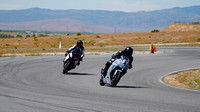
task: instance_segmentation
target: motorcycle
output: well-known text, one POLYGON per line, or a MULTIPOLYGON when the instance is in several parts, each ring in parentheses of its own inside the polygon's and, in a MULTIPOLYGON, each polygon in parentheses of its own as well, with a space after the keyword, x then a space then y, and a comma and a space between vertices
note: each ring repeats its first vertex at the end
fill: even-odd
POLYGON ((122 55, 121 58, 115 60, 110 66, 105 77, 104 78, 101 74, 101 77, 99 83, 102 87, 103 86, 106 84, 110 85, 111 87, 115 87, 118 83, 123 75, 126 74, 127 70, 128 69, 130 65, 129 64, 129 58, 125 56, 122 55))
POLYGON ((80 52, 81 52, 79 48, 77 48, 73 50, 69 53, 67 53, 67 57, 66 55, 63 61, 63 74, 64 74, 71 70, 72 69, 76 68, 76 65, 81 62, 80 61, 79 59, 80 57, 80 52))

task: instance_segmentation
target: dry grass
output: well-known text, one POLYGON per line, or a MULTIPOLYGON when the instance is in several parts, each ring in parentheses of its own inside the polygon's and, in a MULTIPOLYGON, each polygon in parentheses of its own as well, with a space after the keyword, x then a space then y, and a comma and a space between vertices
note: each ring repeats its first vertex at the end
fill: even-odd
MULTIPOLYGON (((68 48, 72 46, 76 43, 77 40, 83 40, 85 48, 86 47, 96 47, 117 46, 128 46, 138 44, 153 44, 172 43, 193 42, 200 42, 200 31, 188 31, 186 32, 167 32, 147 33, 132 33, 112 34, 93 35, 89 35, 75 36, 77 35, 71 36, 65 36, 45 37, 39 37, 19 38, 1 38, 0 41, 0 48, 5 49, 18 49, 16 50, 0 50, 0 54, 15 53, 39 53, 60 52, 64 52, 68 49, 47 49, 50 48, 57 48, 59 47, 59 43, 61 40, 62 44, 62 48, 68 48), (41 49, 33 50, 34 49, 26 50, 18 50, 21 48, 39 48, 41 49)), ((110 51, 112 50, 98 49, 100 50, 94 49, 85 50, 89 52, 91 51, 98 52, 105 52, 110 51)), ((192 44, 190 45, 183 45, 184 46, 200 46, 199 44, 192 44)), ((178 45, 178 46, 182 46, 182 45, 178 45)))
MULTIPOLYGON (((13 54, 28 53, 58 53, 62 52, 63 53, 69 49, 44 49, 46 50, 42 49, 29 49, 27 50, 2 50, 1 49, 0 54, 13 54)), ((123 49, 86 49, 86 52, 117 52, 118 51, 123 49)))
POLYGON ((198 70, 191 70, 177 73, 177 74, 170 75, 165 77, 165 78, 162 80, 166 83, 170 85, 184 88, 195 89, 200 90, 200 69, 196 69, 198 70))
POLYGON ((96 46, 100 47, 118 45, 123 45, 125 46, 137 44, 145 44, 168 43, 172 43, 191 42, 199 42, 200 32, 160 32, 156 33, 136 33, 112 34, 92 35, 73 36, 69 36, 43 37, 39 37, 35 38, 31 37, 27 38, 8 38, 0 39, 0 46, 5 49, 10 48, 58 48, 60 40, 61 42, 62 40, 62 48, 66 48, 70 47, 76 43, 76 41, 80 39, 84 41, 84 46, 96 46))
POLYGON ((173 24, 169 25, 166 29, 163 30, 167 32, 167 31, 171 31, 169 32, 173 31, 177 31, 175 32, 182 31, 200 31, 200 25, 198 24, 173 24))

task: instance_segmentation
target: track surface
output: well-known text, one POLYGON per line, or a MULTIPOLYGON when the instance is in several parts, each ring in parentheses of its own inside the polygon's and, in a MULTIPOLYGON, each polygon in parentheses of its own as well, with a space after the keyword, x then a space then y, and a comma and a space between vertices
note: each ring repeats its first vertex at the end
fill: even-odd
POLYGON ((103 111, 110 112, 118 112, 116 111, 126 112, 200 112, 200 92, 196 91, 172 87, 162 83, 160 79, 168 73, 185 69, 200 67, 200 48, 174 48, 172 49, 165 49, 165 54, 150 55, 152 54, 144 55, 134 55, 135 60, 133 65, 133 69, 129 70, 127 74, 123 77, 118 84, 118 87, 113 88, 99 85, 100 70, 111 55, 89 55, 85 57, 83 62, 76 69, 69 72, 70 74, 62 75, 62 64, 63 56, 47 57, 24 57, 4 58, 0 58, 0 111, 3 112, 77 112, 99 112, 103 111))

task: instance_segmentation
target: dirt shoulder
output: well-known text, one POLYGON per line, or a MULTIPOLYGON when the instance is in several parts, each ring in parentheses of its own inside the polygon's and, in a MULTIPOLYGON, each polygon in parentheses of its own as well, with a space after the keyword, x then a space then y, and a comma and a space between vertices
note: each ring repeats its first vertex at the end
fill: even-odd
POLYGON ((196 90, 200 90, 200 69, 196 69, 192 70, 182 71, 180 72, 168 75, 163 78, 163 82, 170 85, 182 88, 192 89, 196 90))

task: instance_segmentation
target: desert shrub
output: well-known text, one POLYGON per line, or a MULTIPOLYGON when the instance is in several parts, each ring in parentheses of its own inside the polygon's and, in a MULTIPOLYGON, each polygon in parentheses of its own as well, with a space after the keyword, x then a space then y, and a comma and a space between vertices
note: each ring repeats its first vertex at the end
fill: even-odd
POLYGON ((100 44, 99 47, 103 47, 104 45, 105 44, 100 44))
POLYGON ((75 35, 80 36, 81 36, 81 33, 79 32, 75 35))
POLYGON ((18 45, 14 45, 14 48, 17 49, 18 47, 18 45))
POLYGON ((45 37, 49 35, 43 34, 39 34, 39 37, 45 37))
POLYGON ((38 38, 37 37, 33 37, 34 41, 38 41, 38 38))
POLYGON ((192 81, 187 82, 188 86, 194 88, 199 88, 200 87, 196 82, 195 80, 190 80, 192 81))
POLYGON ((118 45, 120 43, 116 42, 113 42, 112 45, 118 45))
POLYGON ((96 35, 96 38, 102 38, 98 35, 96 35))
POLYGON ((151 31, 152 33, 157 32, 161 32, 157 29, 155 29, 151 31))
POLYGON ((44 51, 47 49, 44 47, 41 49, 44 51))
POLYGON ((79 40, 79 38, 77 37, 75 37, 74 40, 79 40))
POLYGON ((16 37, 18 38, 22 38, 23 36, 18 34, 16 37))
POLYGON ((55 46, 55 44, 51 44, 50 46, 54 48, 55 46))
POLYGON ((95 40, 91 40, 87 43, 90 45, 93 45, 97 42, 95 40))
POLYGON ((200 77, 199 70, 194 70, 196 71, 189 71, 181 73, 180 73, 176 76, 176 80, 177 80, 181 83, 191 88, 200 89, 200 77))
POLYGON ((38 47, 38 42, 36 40, 34 43, 35 48, 36 47, 38 47))
POLYGON ((200 37, 197 37, 197 41, 200 41, 200 37))
POLYGON ((193 79, 195 83, 197 83, 200 87, 200 79, 199 78, 195 78, 193 79))
POLYGON ((26 37, 30 37, 30 35, 26 35, 26 37))
POLYGON ((112 35, 111 40, 114 41, 115 41, 115 39, 112 35))
POLYGON ((84 42, 85 40, 85 38, 80 39, 84 42))

